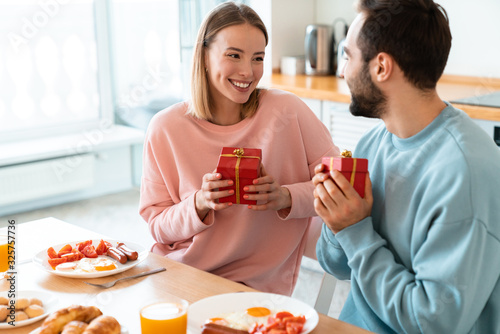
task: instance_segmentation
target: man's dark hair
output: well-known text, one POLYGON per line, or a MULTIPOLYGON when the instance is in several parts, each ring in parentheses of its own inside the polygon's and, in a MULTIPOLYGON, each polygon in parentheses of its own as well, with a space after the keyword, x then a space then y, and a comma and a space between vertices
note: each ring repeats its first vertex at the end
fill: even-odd
POLYGON ((365 15, 365 21, 361 29, 357 42, 365 62, 372 60, 379 52, 386 52, 392 56, 404 73, 405 77, 418 88, 422 90, 434 89, 444 70, 451 46, 451 35, 447 13, 442 7, 431 0, 359 0, 357 10, 365 15))

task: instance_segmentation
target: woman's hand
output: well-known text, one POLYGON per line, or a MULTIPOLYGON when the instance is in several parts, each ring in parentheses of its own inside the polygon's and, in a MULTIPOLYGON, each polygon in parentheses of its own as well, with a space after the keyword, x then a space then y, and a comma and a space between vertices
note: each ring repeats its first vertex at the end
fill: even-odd
POLYGON ((253 181, 253 185, 247 186, 242 189, 246 192, 243 196, 244 199, 260 201, 259 202, 263 204, 253 205, 249 205, 249 208, 256 211, 273 210, 277 211, 282 209, 291 207, 292 203, 290 192, 286 187, 282 187, 276 182, 272 176, 267 174, 263 165, 261 164, 260 174, 261 176, 253 181))
POLYGON ((234 190, 224 190, 220 191, 217 189, 225 187, 232 186, 234 182, 231 180, 221 180, 222 176, 221 174, 215 172, 204 174, 201 189, 195 194, 195 204, 198 215, 202 222, 210 210, 222 210, 232 205, 232 203, 218 203, 218 199, 222 197, 226 197, 234 194, 234 190))

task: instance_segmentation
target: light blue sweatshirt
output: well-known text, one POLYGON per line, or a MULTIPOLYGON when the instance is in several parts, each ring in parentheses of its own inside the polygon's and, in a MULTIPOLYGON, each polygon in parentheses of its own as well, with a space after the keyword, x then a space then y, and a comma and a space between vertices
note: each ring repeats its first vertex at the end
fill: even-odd
POLYGON ((500 151, 491 138, 464 113, 448 105, 438 117, 422 131, 413 137, 402 139, 388 132, 383 123, 370 131, 360 140, 354 156, 368 159, 374 199, 372 215, 334 235, 324 224, 317 248, 318 259, 324 269, 338 278, 351 281, 351 290, 339 319, 378 333, 500 333, 500 151))

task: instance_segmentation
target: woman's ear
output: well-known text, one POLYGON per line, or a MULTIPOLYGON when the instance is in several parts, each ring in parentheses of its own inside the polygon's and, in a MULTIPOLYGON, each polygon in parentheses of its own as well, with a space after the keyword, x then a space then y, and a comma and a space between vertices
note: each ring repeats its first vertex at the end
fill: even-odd
POLYGON ((377 55, 373 61, 372 68, 373 72, 372 74, 374 78, 375 78, 377 82, 382 82, 386 81, 390 78, 393 73, 394 67, 394 61, 393 57, 388 54, 384 52, 382 52, 377 55))

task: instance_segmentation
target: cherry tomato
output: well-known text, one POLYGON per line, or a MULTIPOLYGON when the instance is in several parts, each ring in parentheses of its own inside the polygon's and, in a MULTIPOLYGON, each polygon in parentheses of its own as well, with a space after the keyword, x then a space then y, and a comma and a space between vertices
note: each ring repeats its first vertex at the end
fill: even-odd
POLYGON ((101 238, 100 242, 96 248, 96 253, 99 255, 107 254, 106 253, 109 247, 111 247, 111 243, 103 241, 101 238), (109 244, 110 246, 107 245, 109 244))
POLYGON ((84 257, 93 258, 97 258, 98 256, 94 247, 95 246, 89 245, 87 245, 84 249, 83 247, 82 253, 86 256, 84 257))
POLYGON ((79 260, 85 257, 85 255, 81 252, 76 249, 74 249, 73 254, 75 254, 77 256, 78 260, 79 260))
POLYGON ((58 253, 58 257, 60 257, 64 254, 70 253, 72 250, 73 249, 71 245, 68 244, 64 246, 60 249, 58 253))
POLYGON ((273 317, 269 317, 268 319, 268 323, 266 327, 267 330, 274 329, 285 329, 285 324, 281 319, 273 317))
POLYGON ((64 254, 60 257, 63 259, 66 259, 65 263, 66 262, 70 262, 79 261, 77 260, 81 259, 77 253, 75 253, 71 252, 71 253, 64 254))
POLYGON ((294 316, 292 313, 285 311, 281 311, 283 312, 278 312, 275 316, 275 318, 282 319, 291 317, 295 317, 294 316))
POLYGON ((299 334, 302 330, 304 325, 303 323, 295 322, 287 322, 286 329, 286 333, 289 334, 299 334))
POLYGON ((53 259, 54 258, 58 258, 58 254, 57 253, 54 249, 53 247, 49 247, 47 251, 47 256, 48 254, 49 258, 53 259))
POLYGON ((65 258, 51 258, 49 259, 48 260, 49 265, 50 264, 53 269, 59 264, 67 262, 65 258))
POLYGON ((87 241, 80 242, 76 244, 77 249, 81 252, 86 246, 91 245, 92 245, 92 240, 85 240, 87 241))
POLYGON ((288 334, 286 330, 282 329, 276 329, 274 328, 272 329, 266 333, 270 334, 288 334))
POLYGON ((304 315, 300 315, 302 316, 292 317, 291 317, 283 319, 283 321, 288 322, 295 322, 304 324, 306 321, 306 319, 304 315))
POLYGON ((256 323, 249 329, 249 333, 252 334, 266 334, 268 333, 267 330, 263 324, 260 324, 256 323))

